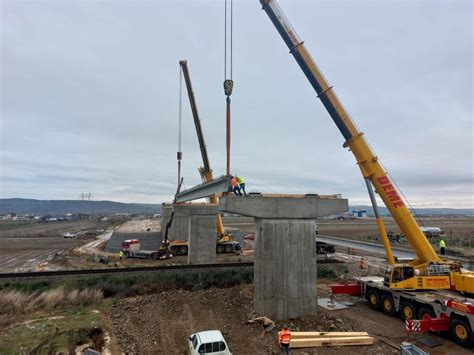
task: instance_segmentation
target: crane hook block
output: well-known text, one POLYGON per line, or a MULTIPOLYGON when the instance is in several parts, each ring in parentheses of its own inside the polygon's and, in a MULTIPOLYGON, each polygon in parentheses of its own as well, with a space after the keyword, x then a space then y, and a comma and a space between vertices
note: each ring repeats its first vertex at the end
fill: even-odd
POLYGON ((226 96, 230 96, 232 94, 233 86, 233 81, 229 79, 228 79, 224 81, 224 88, 225 94, 226 96))

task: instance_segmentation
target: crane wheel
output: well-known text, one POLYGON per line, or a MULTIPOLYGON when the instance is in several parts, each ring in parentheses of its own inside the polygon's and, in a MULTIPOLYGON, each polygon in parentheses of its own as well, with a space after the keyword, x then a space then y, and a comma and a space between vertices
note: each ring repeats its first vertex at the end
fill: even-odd
POLYGON ((416 319, 421 319, 419 320, 425 319, 429 316, 431 318, 436 318, 434 311, 428 308, 420 308, 420 310, 418 312, 418 318, 416 319))
POLYGON ((372 309, 377 310, 380 308, 380 297, 377 291, 373 290, 369 290, 367 293, 367 297, 369 304, 369 305, 372 309))
POLYGON ((127 251, 124 253, 126 258, 129 258, 130 257, 130 253, 127 251))
POLYGON ((450 324, 450 329, 451 335, 455 342, 460 345, 466 347, 472 347, 474 344, 474 338, 472 330, 469 324, 463 320, 459 319, 453 319, 450 324))
POLYGON ((416 310, 414 306, 410 303, 406 302, 402 302, 400 309, 401 316, 404 320, 409 319, 414 319, 416 316, 416 310))
POLYGON ((188 247, 186 246, 181 246, 179 249, 179 254, 182 255, 187 255, 188 253, 188 247))
POLYGON ((381 301, 382 311, 386 314, 391 316, 394 315, 395 311, 395 307, 393 299, 390 295, 384 295, 381 297, 381 301))
POLYGON ((233 251, 233 249, 231 245, 226 245, 225 248, 225 253, 232 253, 233 251))
POLYGON ((216 248, 216 252, 219 254, 220 254, 224 252, 224 247, 222 245, 218 245, 216 248))

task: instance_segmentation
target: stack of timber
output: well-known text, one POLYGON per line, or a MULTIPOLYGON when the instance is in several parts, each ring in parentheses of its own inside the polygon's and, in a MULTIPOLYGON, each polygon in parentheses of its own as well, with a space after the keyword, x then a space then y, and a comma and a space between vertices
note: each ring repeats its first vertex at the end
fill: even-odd
POLYGON ((312 347, 335 346, 373 345, 374 338, 369 336, 367 332, 292 332, 291 335, 290 348, 307 348, 312 347))

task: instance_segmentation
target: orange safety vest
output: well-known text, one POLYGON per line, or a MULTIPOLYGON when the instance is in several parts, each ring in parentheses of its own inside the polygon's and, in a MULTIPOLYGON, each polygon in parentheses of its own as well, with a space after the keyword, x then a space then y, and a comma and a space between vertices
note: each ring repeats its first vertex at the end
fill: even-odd
POLYGON ((286 330, 284 329, 280 331, 279 332, 279 343, 284 344, 289 344, 291 339, 291 334, 290 330, 286 330))
POLYGON ((238 181, 235 177, 231 179, 231 183, 232 187, 234 187, 238 185, 238 181))

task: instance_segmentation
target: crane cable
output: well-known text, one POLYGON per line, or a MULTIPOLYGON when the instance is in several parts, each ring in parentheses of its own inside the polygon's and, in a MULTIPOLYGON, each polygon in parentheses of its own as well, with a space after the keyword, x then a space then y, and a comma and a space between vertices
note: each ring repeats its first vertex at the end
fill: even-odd
POLYGON ((182 149, 182 75, 182 69, 180 65, 179 76, 179 103, 178 124, 178 149, 177 153, 178 169, 178 186, 180 185, 181 181, 181 171, 182 149))
POLYGON ((224 92, 226 96, 226 175, 230 175, 230 159, 231 137, 231 101, 230 97, 232 93, 233 87, 233 82, 232 78, 233 70, 233 0, 230 0, 230 16, 228 16, 228 0, 224 0, 225 4, 224 15, 225 20, 224 26, 225 24, 224 37, 225 37, 224 44, 224 92), (228 48, 227 41, 228 33, 229 31, 230 37, 230 44, 229 57, 228 54, 228 48), (229 62, 230 75, 228 77, 227 64, 228 60, 229 62), (230 27, 228 31, 228 23, 227 18, 230 17, 230 27))

